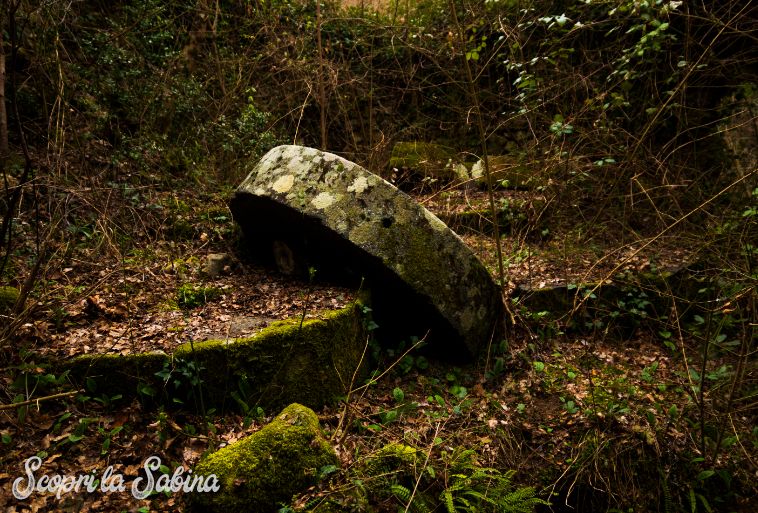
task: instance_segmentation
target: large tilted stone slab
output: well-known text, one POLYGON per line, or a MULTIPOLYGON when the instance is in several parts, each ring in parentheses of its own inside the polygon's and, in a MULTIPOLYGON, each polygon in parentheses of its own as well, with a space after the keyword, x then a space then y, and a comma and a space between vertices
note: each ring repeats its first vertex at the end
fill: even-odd
POLYGON ((335 155, 300 146, 280 146, 267 153, 238 188, 230 204, 234 217, 244 230, 249 249, 262 256, 283 244, 304 256, 305 262, 291 267, 316 267, 318 275, 330 274, 358 284, 370 288, 380 330, 399 326, 418 332, 405 334, 424 336, 430 328, 432 347, 472 356, 479 354, 493 336, 500 337, 504 310, 500 292, 489 273, 462 240, 435 216, 386 181, 355 164, 335 155))

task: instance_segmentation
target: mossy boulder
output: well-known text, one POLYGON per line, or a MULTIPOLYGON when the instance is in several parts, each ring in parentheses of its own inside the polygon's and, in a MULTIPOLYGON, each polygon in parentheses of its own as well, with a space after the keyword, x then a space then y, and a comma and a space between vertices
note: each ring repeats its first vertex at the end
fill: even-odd
POLYGON ((196 493, 187 496, 193 511, 214 512, 275 512, 281 503, 288 504, 293 495, 316 483, 320 468, 340 464, 333 448, 323 436, 315 412, 297 403, 288 406, 270 423, 254 434, 213 453, 196 465, 194 475, 216 475, 221 488, 218 493, 196 493))
POLYGON ((367 476, 375 477, 381 475, 402 472, 414 474, 415 470, 419 470, 424 461, 424 454, 416 448, 408 445, 397 443, 391 443, 384 446, 375 453, 367 458, 362 467, 367 476))
POLYGON ((318 318, 302 321, 298 318, 274 323, 252 337, 227 340, 212 340, 179 346, 171 355, 159 352, 124 355, 84 355, 62 364, 63 369, 69 370, 72 378, 95 387, 95 392, 131 396, 141 394, 144 399, 172 403, 176 398, 187 404, 202 398, 204 404, 222 407, 241 401, 250 407, 257 405, 267 408, 277 408, 295 401, 315 408, 332 403, 348 391, 352 377, 358 369, 357 378, 362 379, 365 370, 360 366, 366 340, 365 321, 361 305, 354 303, 341 310, 319 313, 318 318), (237 399, 232 399, 230 391, 235 393, 237 399))
POLYGON ((351 285, 371 288, 374 313, 381 330, 394 327, 405 335, 423 336, 430 332, 429 342, 438 351, 460 359, 477 355, 493 337, 501 336, 504 307, 499 289, 488 272, 466 244, 438 218, 386 181, 355 164, 335 155, 300 146, 280 146, 267 153, 236 191, 229 207, 244 231, 247 247, 262 258, 282 240, 308 263, 304 267, 315 267, 320 275, 339 277, 351 285))
POLYGON ((460 177, 460 171, 454 161, 455 151, 449 147, 433 143, 412 141, 414 142, 398 142, 393 147, 389 164, 392 168, 409 170, 422 178, 429 177, 445 181, 453 180, 460 177))
POLYGON ((19 297, 19 291, 14 287, 6 286, 2 286, 0 289, 0 315, 10 313, 17 301, 19 297))

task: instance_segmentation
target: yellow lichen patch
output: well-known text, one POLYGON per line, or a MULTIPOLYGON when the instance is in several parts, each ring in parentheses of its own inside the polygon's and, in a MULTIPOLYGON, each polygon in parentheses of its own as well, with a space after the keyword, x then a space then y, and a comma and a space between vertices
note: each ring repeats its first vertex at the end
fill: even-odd
POLYGON ((352 184, 347 188, 348 192, 353 192, 356 194, 361 194, 367 189, 369 185, 366 177, 360 176, 354 180, 352 184))
POLYGON ((402 197, 398 195, 393 202, 393 215, 396 223, 401 224, 405 224, 412 223, 418 219, 418 212, 415 212, 408 208, 407 205, 402 197))
POLYGON ((290 174, 279 177, 272 185, 272 189, 280 193, 285 193, 289 191, 293 187, 294 183, 294 176, 290 174))
POLYGON ((365 249, 375 242, 376 242, 376 227, 367 221, 352 228, 348 236, 350 240, 359 246, 365 249))
POLYGON ((317 209, 321 210, 325 209, 330 206, 336 201, 336 197, 332 194, 327 192, 320 192, 310 203, 317 209))

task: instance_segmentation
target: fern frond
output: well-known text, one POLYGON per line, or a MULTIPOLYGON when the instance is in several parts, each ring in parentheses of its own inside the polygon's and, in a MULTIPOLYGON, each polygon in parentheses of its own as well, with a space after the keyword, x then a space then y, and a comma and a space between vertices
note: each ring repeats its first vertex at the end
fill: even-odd
POLYGON ((697 493, 697 497, 701 502, 707 513, 713 513, 713 510, 710 505, 708 501, 704 495, 697 493))
POLYGON ((532 513, 537 505, 550 505, 550 503, 540 498, 536 497, 536 490, 532 487, 518 488, 509 494, 502 496, 498 502, 498 511, 501 513, 532 513))
POLYGON ((457 500, 465 506, 464 511, 473 512, 477 512, 478 510, 475 506, 464 497, 458 497, 457 500))
POLYGON ((669 486, 667 477, 659 465, 659 473, 661 480, 661 486, 663 491, 664 501, 664 509, 665 513, 674 513, 674 506, 672 497, 669 486))
POLYGON ((393 484, 390 486, 390 490, 394 496, 404 504, 408 503, 411 497, 411 491, 406 487, 402 485, 397 484, 393 484))
POLYGON ((404 507, 406 509, 413 513, 430 513, 430 509, 423 496, 419 495, 414 496, 410 489, 402 485, 397 484, 393 484, 390 489, 394 497, 400 501, 404 507))
POLYGON ((449 489, 443 490, 441 498, 447 512, 448 513, 456 513, 456 511, 452 491, 449 489))
POLYGON ((470 489, 463 492, 459 497, 463 501, 464 497, 468 497, 474 499, 478 502, 482 502, 492 504, 497 504, 493 499, 476 490, 470 489))

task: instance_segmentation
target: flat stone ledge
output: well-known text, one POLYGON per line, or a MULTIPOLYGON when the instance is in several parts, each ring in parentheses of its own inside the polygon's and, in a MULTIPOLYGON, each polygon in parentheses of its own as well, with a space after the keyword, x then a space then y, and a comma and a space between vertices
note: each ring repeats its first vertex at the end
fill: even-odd
MULTIPOLYGON (((333 403, 348 391, 352 377, 361 362, 366 340, 365 319, 360 303, 353 303, 342 309, 319 313, 318 318, 302 321, 298 318, 275 322, 252 337, 226 340, 213 340, 182 344, 171 354, 160 352, 123 355, 105 354, 88 354, 60 363, 60 371, 68 370, 72 379, 82 385, 95 385, 93 393, 134 397, 139 396, 147 402, 170 402, 176 397, 184 401, 193 393, 197 398, 202 392, 204 405, 233 407, 235 401, 229 393, 246 391, 245 400, 248 406, 281 407, 292 402, 298 402, 314 408, 333 403), (177 369, 190 362, 199 369, 200 387, 194 386, 177 369), (173 371, 167 383, 156 374, 164 370, 173 371)), ((366 374, 362 367, 356 375, 359 380, 366 374)))

